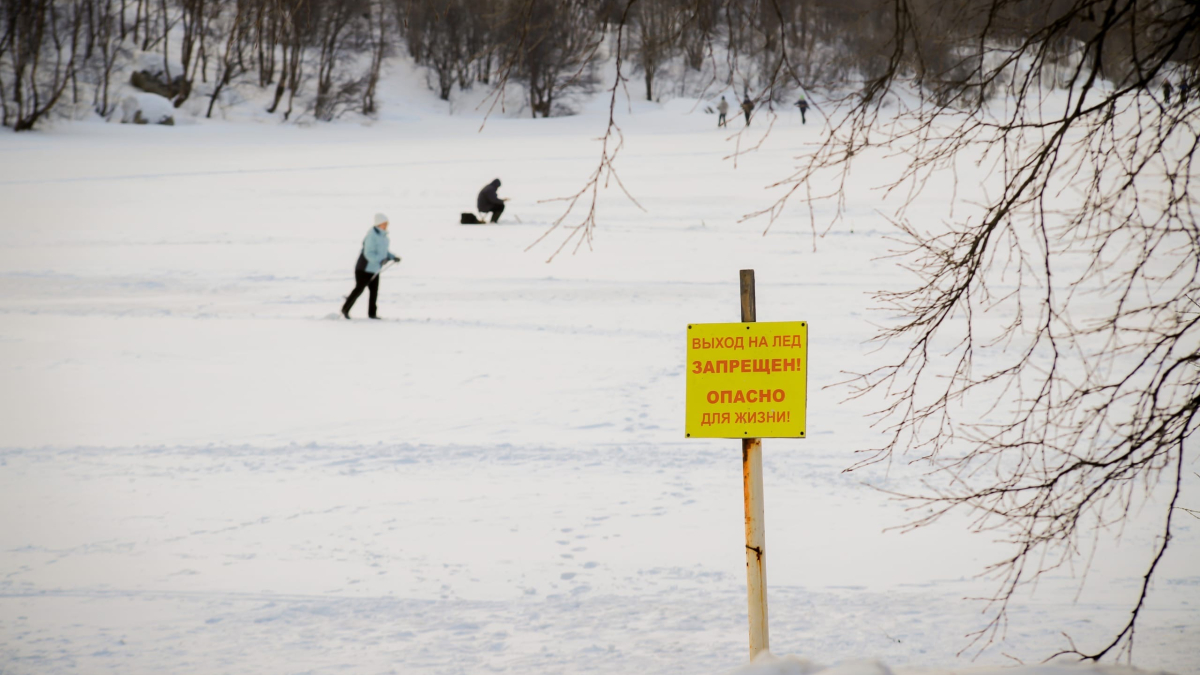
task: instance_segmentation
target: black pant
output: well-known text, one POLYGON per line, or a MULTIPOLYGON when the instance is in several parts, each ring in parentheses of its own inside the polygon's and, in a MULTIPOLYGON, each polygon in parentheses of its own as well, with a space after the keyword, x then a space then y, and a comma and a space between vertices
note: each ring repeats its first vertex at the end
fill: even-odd
POLYGON ((490 220, 491 223, 497 223, 500 216, 504 212, 505 205, 502 203, 493 207, 487 211, 483 211, 483 213, 492 213, 492 216, 490 220))
POLYGON ((347 298, 342 310, 343 314, 348 314, 355 302, 362 293, 364 288, 369 289, 369 303, 368 307, 369 317, 377 317, 377 300, 379 284, 379 274, 355 270, 356 286, 347 298))

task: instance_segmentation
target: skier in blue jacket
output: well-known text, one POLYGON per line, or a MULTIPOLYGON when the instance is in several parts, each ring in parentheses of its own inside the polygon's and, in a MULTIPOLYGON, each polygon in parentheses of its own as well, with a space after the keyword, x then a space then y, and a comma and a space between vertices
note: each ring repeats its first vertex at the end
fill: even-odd
POLYGON ((397 261, 401 259, 389 251, 388 222, 387 216, 381 213, 375 213, 374 225, 367 233, 355 269, 356 286, 346 299, 341 311, 342 315, 348 320, 350 310, 365 288, 369 290, 368 317, 377 320, 377 300, 379 284, 379 274, 384 263, 390 261, 397 261))

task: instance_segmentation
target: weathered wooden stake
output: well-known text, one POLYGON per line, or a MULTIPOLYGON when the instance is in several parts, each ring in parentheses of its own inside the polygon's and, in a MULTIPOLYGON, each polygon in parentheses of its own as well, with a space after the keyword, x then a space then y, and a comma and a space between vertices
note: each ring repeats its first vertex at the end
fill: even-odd
MULTIPOLYGON (((761 438, 743 438, 742 444, 745 515, 749 624, 749 650, 751 661, 761 652, 769 651, 769 641, 766 578, 765 519, 764 510, 761 438)), ((756 322, 755 282, 753 270, 740 270, 741 322, 756 322)))

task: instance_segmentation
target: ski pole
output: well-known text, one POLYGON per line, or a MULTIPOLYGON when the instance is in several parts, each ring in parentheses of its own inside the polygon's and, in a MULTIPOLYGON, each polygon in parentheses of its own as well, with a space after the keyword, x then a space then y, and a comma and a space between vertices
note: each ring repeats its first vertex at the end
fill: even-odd
POLYGON ((383 271, 393 265, 393 263, 399 263, 399 257, 394 261, 390 260, 386 262, 381 266, 380 270, 374 274, 371 280, 373 283, 380 275, 383 271))

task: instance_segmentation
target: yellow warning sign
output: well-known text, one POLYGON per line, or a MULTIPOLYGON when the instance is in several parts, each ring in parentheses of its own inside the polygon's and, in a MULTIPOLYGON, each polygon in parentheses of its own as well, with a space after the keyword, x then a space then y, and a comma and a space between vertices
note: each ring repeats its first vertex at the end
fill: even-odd
POLYGON ((755 323, 693 324, 688 325, 685 432, 688 437, 729 438, 804 438, 806 428, 807 366, 807 322, 764 322, 755 323))

